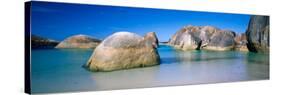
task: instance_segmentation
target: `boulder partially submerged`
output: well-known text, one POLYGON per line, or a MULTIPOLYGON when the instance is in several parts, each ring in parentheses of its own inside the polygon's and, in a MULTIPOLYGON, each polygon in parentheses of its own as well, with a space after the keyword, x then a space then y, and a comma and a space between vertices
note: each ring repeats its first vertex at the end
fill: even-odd
POLYGON ((174 34, 168 43, 168 44, 180 49, 185 50, 196 50, 194 49, 201 50, 199 49, 210 50, 222 51, 229 50, 233 50, 235 45, 234 39, 235 35, 235 32, 227 30, 221 30, 217 28, 210 26, 192 26, 190 25, 183 28, 179 31, 174 34))
MULTIPOLYGON (((155 38, 154 40, 149 36, 142 37, 134 33, 126 32, 118 32, 111 35, 102 41, 102 43, 97 46, 85 67, 92 71, 111 71, 116 70, 133 68, 140 67, 151 66, 159 64, 159 59, 160 61, 159 55, 156 49, 156 45, 159 42, 155 43, 155 38)), ((155 37, 157 41, 157 37, 155 36, 155 37)))
POLYGON ((254 52, 262 52, 267 53, 269 52, 270 42, 269 35, 270 37, 269 30, 269 16, 260 16, 254 15, 256 16, 251 16, 247 31, 246 32, 247 39, 248 43, 247 46, 249 50, 249 51, 254 52))
POLYGON ((207 42, 205 46, 201 46, 202 49, 207 50, 225 51, 229 50, 233 50, 235 46, 235 40, 234 42, 235 32, 227 30, 216 30, 218 31, 214 32, 210 38, 209 42, 208 43, 207 42))
POLYGON ((101 41, 101 40, 91 37, 92 36, 83 35, 79 34, 81 35, 75 35, 67 38, 61 42, 55 47, 57 48, 95 48, 101 41))
POLYGON ((200 35, 198 31, 200 31, 199 27, 198 27, 189 26, 185 27, 174 34, 168 43, 168 44, 172 45, 177 48, 179 48, 185 50, 189 50, 200 49, 201 39, 199 38, 199 34, 200 35))

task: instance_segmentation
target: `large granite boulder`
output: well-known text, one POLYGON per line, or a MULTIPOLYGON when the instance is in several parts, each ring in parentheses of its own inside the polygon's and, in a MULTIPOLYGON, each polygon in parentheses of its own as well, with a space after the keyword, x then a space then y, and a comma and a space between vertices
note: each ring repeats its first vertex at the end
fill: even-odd
POLYGON ((58 43, 59 45, 59 42, 54 40, 49 39, 35 35, 31 35, 31 48, 33 49, 48 48, 54 48, 58 43))
POLYGON ((169 40, 168 44, 172 45, 177 48, 179 48, 185 50, 190 50, 199 49, 200 47, 201 39, 199 37, 200 32, 197 31, 200 31, 200 27, 188 26, 186 27, 185 27, 174 34, 170 40, 169 40))
MULTIPOLYGON (((142 37, 136 34, 128 32, 118 32, 111 35, 102 41, 102 43, 97 46, 85 67, 92 71, 111 71, 116 70, 133 68, 140 67, 151 66, 159 64, 159 62, 160 58, 155 45, 153 45, 151 38, 146 36, 142 37)), ((153 44, 157 44, 159 43, 155 43, 153 44)))
POLYGON ((79 34, 81 35, 75 35, 67 38, 61 42, 55 47, 57 48, 95 48, 101 41, 98 39, 91 37, 92 36, 83 35, 79 34))
POLYGON ((270 42, 269 35, 270 37, 269 30, 269 16, 260 16, 254 15, 256 16, 251 16, 247 31, 246 32, 247 39, 248 43, 247 46, 249 50, 249 51, 254 52, 262 52, 267 53, 269 52, 270 42))
POLYGON ((234 41, 235 33, 231 31, 225 30, 221 30, 217 28, 210 26, 192 26, 190 25, 185 27, 172 36, 173 37, 169 40, 168 44, 180 49, 185 50, 195 50, 193 49, 201 50, 199 49, 210 50, 231 50, 233 49, 235 44, 234 41))
POLYGON ((247 45, 248 41, 247 43, 247 38, 245 33, 240 34, 236 35, 235 40, 234 38, 235 42, 235 50, 240 51, 248 51, 247 45))
POLYGON ((215 32, 211 35, 209 43, 206 43, 206 45, 202 47, 202 49, 207 50, 213 50, 220 51, 233 50, 235 46, 235 42, 234 40, 235 36, 235 32, 227 30, 216 30, 216 32, 215 32))

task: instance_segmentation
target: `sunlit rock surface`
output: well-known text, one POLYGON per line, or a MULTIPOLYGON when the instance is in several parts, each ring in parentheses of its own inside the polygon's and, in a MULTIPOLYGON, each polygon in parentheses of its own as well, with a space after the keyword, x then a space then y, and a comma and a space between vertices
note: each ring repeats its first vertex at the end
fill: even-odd
POLYGON ((159 64, 159 55, 155 46, 156 46, 155 40, 151 40, 151 37, 147 37, 147 36, 143 37, 138 35, 134 33, 126 32, 117 32, 104 39, 101 44, 97 46, 85 67, 92 71, 111 71, 116 70, 133 68, 140 67, 151 66, 159 64))
POLYGON ((61 42, 55 47, 57 48, 95 48, 101 41, 98 39, 91 37, 92 36, 83 35, 79 34, 81 35, 75 35, 67 38, 61 42))
POLYGON ((196 49, 199 50, 201 49, 208 50, 222 51, 229 50, 233 50, 235 45, 234 36, 235 38, 235 32, 227 30, 221 30, 217 28, 210 26, 194 26, 188 25, 190 26, 186 26, 174 34, 170 40, 169 40, 168 44, 180 49, 185 50, 192 50, 196 49))

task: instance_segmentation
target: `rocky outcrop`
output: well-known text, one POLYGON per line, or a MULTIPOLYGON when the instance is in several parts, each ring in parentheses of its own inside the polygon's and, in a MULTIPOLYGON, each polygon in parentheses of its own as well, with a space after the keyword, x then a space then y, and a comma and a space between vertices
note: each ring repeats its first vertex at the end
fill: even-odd
POLYGON ((260 16, 254 15, 256 16, 251 16, 247 31, 246 32, 247 39, 248 43, 247 46, 249 50, 249 51, 254 52, 262 52, 267 53, 269 52, 270 42, 269 35, 270 37, 269 30, 269 16, 260 16))
POLYGON ((156 32, 151 32, 147 33, 144 37, 146 40, 147 38, 146 44, 151 44, 155 47, 157 48, 159 46, 158 41, 158 39, 155 33, 156 32))
POLYGON ((75 35, 67 38, 61 42, 55 47, 57 48, 94 48, 101 42, 100 40, 86 35, 81 35, 81 34, 79 35, 75 35))
MULTIPOLYGON (((159 59, 160 61, 159 55, 154 44, 159 44, 157 43, 153 43, 156 41, 151 38, 156 38, 157 40, 157 36, 153 37, 148 36, 142 37, 136 34, 128 32, 117 32, 108 37, 99 44, 94 51, 88 62, 84 67, 85 67, 92 71, 111 71, 116 70, 133 68, 138 67, 142 67, 155 65, 159 64, 159 59)), ((146 35, 151 35, 151 33, 150 33, 146 35)))
POLYGON ((45 38, 35 35, 31 35, 31 47, 32 49, 47 48, 53 48, 60 42, 57 41, 45 38))
POLYGON ((197 31, 200 31, 200 27, 188 26, 186 27, 185 27, 174 34, 171 39, 170 38, 169 44, 175 46, 177 48, 179 48, 185 50, 189 50, 200 49, 200 45, 202 40, 199 38, 200 32, 197 31))
POLYGON ((240 51, 248 51, 247 45, 248 41, 247 43, 247 38, 245 33, 240 34, 236 35, 235 40, 234 38, 235 42, 235 50, 240 51))
POLYGON ((225 30, 221 30, 217 28, 210 26, 194 26, 188 25, 190 26, 187 26, 182 29, 174 34, 168 43, 168 44, 180 49, 187 50, 192 50, 196 49, 198 50, 202 49, 207 50, 214 50, 219 51, 230 50, 234 49, 235 44, 234 40, 235 34, 233 31, 225 30))
POLYGON ((233 50, 235 46, 234 36, 235 38, 235 32, 227 30, 216 30, 216 32, 214 32, 210 38, 209 43, 205 44, 207 45, 201 48, 203 49, 208 50, 219 50, 217 51, 233 50))

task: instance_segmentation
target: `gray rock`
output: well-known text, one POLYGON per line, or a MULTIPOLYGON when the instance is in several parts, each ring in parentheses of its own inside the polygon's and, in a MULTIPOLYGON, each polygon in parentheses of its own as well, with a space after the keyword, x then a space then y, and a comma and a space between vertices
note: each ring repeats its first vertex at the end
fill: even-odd
POLYGON ((270 44, 269 30, 269 16, 260 16, 254 15, 256 16, 251 16, 247 31, 246 32, 247 39, 248 43, 247 46, 249 50, 249 51, 254 52, 261 52, 268 53, 269 51, 270 44))
POLYGON ((105 39, 102 43, 97 46, 85 67, 92 71, 111 71, 116 70, 133 68, 140 67, 151 66, 159 64, 159 62, 160 58, 155 46, 154 46, 150 37, 142 37, 136 34, 128 32, 118 32, 111 35, 105 39))
POLYGON ((227 30, 216 30, 216 32, 214 32, 210 38, 209 44, 208 42, 205 47, 202 47, 202 49, 209 50, 215 50, 222 51, 229 50, 233 50, 235 46, 235 40, 234 42, 235 33, 231 31, 227 30))
POLYGON ((197 31, 200 31, 200 27, 188 26, 186 27, 185 27, 174 34, 168 43, 168 44, 172 45, 177 48, 179 48, 185 50, 191 50, 195 49, 200 48, 200 44, 202 40, 199 37, 200 32, 197 31))
POLYGON ((242 51, 248 51, 247 44, 248 43, 247 38, 245 33, 241 33, 243 34, 239 34, 235 37, 234 41, 235 39, 235 50, 242 51))
POLYGON ((190 25, 185 27, 172 36, 173 37, 169 40, 168 44, 180 49, 187 50, 192 50, 197 49, 197 50, 201 49, 208 50, 231 50, 233 49, 235 44, 234 41, 235 33, 231 31, 225 30, 221 30, 217 28, 210 26, 192 26, 190 25))
POLYGON ((67 38, 61 42, 55 47, 57 48, 95 48, 101 41, 98 39, 91 37, 92 36, 83 35, 79 34, 81 35, 75 35, 67 38))

